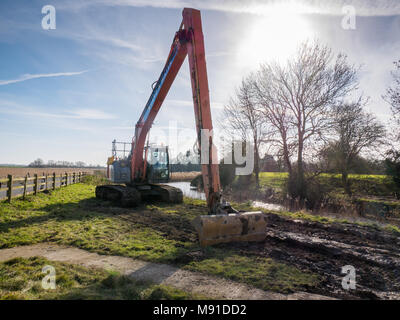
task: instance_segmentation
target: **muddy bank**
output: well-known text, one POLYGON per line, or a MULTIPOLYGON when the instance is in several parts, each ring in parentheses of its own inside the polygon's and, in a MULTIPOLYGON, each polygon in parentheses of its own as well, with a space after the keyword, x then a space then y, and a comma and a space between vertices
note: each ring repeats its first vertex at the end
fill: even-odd
POLYGON ((352 222, 377 223, 382 225, 389 224, 400 226, 400 202, 392 197, 355 196, 352 198, 341 197, 337 198, 334 197, 325 199, 322 203, 318 205, 313 209, 308 209, 297 201, 288 199, 279 192, 271 188, 265 188, 258 191, 250 191, 246 190, 240 191, 231 189, 224 192, 225 198, 232 202, 252 202, 252 206, 273 211, 284 211, 293 212, 304 211, 310 214, 339 219, 345 219, 352 222))
MULTIPOLYGON (((272 213, 266 213, 268 221, 265 241, 258 243, 234 243, 220 246, 229 249, 239 249, 242 255, 248 255, 266 258, 270 257, 283 263, 294 266, 306 272, 312 272, 318 274, 322 280, 317 287, 307 287, 307 292, 344 299, 400 299, 400 234, 382 230, 381 228, 348 223, 326 223, 297 220, 272 213), (345 290, 342 286, 342 280, 345 275, 341 273, 342 267, 350 265, 356 269, 356 289, 345 290)), ((350 217, 357 221, 372 222, 360 216, 357 212, 351 212, 350 217)), ((320 215, 334 215, 328 212, 319 212, 320 215)), ((346 213, 338 213, 336 217, 345 217, 346 213)), ((188 255, 189 262, 193 257, 188 255)), ((195 259, 202 259, 201 255, 195 259)))
POLYGON ((241 250, 243 254, 270 257, 297 267, 302 270, 314 272, 320 275, 323 280, 318 287, 311 287, 306 291, 346 299, 400 299, 400 236, 391 233, 369 227, 350 224, 342 224, 338 223, 330 224, 289 219, 275 214, 268 214, 268 224, 266 232, 266 238, 265 242, 252 244, 238 243, 233 245, 241 250), (356 290, 344 290, 341 283, 344 276, 341 272, 341 268, 347 265, 353 265, 356 271, 356 290))

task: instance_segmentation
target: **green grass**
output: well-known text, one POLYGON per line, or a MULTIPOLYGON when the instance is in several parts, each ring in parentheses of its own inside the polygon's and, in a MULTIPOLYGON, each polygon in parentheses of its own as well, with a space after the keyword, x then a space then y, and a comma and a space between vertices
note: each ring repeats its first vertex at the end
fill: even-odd
MULTIPOLYGON (((190 222, 198 215, 207 213, 205 201, 185 198, 183 204, 173 205, 159 203, 143 205, 135 210, 116 207, 110 202, 97 200, 94 195, 95 184, 75 184, 46 194, 42 193, 35 196, 29 196, 25 201, 16 199, 10 204, 4 202, 0 203, 0 248, 5 248, 42 242, 48 242, 77 247, 102 254, 126 256, 153 262, 173 264, 190 270, 203 272, 255 285, 263 289, 284 292, 304 289, 315 284, 315 275, 304 272, 271 259, 260 259, 251 255, 247 256, 233 246, 219 246, 205 251, 199 247, 195 231, 190 222), (202 252, 201 259, 193 259, 193 253, 202 252), (263 271, 255 273, 255 268, 263 271)), ((249 203, 234 206, 242 210, 251 210, 249 203)))
MULTIPOLYGON (((57 190, 50 195, 42 194, 35 197, 31 197, 26 201, 16 200, 10 205, 3 202, 0 207, 0 247, 2 248, 47 241, 62 244, 71 245, 105 254, 111 253, 158 262, 170 262, 178 255, 187 244, 181 241, 166 238, 161 230, 158 230, 145 221, 141 223, 126 222, 123 218, 133 211, 112 206, 108 202, 98 201, 94 196, 94 185, 76 184, 57 190)), ((138 211, 133 210, 138 215, 138 211)))
MULTIPOLYGON (((394 185, 391 178, 385 175, 373 175, 351 174, 349 176, 349 180, 355 193, 373 195, 389 195, 394 189, 394 185)), ((288 176, 288 173, 272 172, 260 172, 260 185, 263 187, 267 187, 277 189, 282 189, 288 176)), ((320 182, 327 184, 339 189, 343 189, 340 174, 334 174, 324 173, 319 175, 320 182)))
POLYGON ((267 187, 275 189, 282 189, 288 176, 288 174, 284 172, 283 173, 279 172, 261 172, 259 175, 260 182, 260 186, 265 187, 267 187))
POLYGON ((399 207, 400 209, 400 200, 390 200, 371 198, 359 198, 358 200, 365 202, 372 203, 374 203, 389 206, 396 208, 399 207))
POLYGON ((95 186, 105 184, 110 184, 110 181, 103 175, 97 174, 93 174, 95 175, 87 175, 82 178, 82 182, 86 184, 94 185, 95 186))
POLYGON ((282 263, 277 262, 270 258, 247 256, 228 249, 222 251, 215 248, 208 248, 208 256, 205 260, 191 262, 186 267, 187 269, 206 273, 224 277, 236 281, 240 281, 257 287, 266 290, 284 293, 294 292, 318 285, 321 280, 318 275, 307 272, 303 272, 296 268, 282 263))
POLYGON ((112 300, 116 299, 120 300, 125 299, 132 300, 155 299, 182 300, 185 299, 198 299, 203 297, 190 294, 169 286, 161 285, 156 285, 145 282, 135 281, 127 276, 121 275, 94 268, 86 268, 81 266, 51 261, 40 257, 34 257, 29 259, 19 258, 0 263, 0 299, 26 299, 30 300, 43 299, 64 299, 74 300, 103 299, 112 300), (51 265, 55 268, 56 276, 56 289, 46 289, 42 288, 42 280, 46 274, 42 273, 42 268, 47 265, 51 265))

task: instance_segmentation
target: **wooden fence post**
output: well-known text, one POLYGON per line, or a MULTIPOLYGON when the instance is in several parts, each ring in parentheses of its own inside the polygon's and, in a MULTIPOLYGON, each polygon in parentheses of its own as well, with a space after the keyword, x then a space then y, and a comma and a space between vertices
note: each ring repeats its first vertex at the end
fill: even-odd
POLYGON ((34 174, 34 194, 37 195, 38 189, 38 175, 36 174, 34 174))
POLYGON ((81 172, 79 172, 78 175, 78 181, 81 182, 81 172))
POLYGON ((61 189, 62 185, 64 179, 64 175, 62 174, 60 174, 60 187, 61 189))
POLYGON ((77 183, 76 182, 76 175, 74 171, 73 176, 73 184, 77 183))
POLYGON ((26 174, 24 182, 23 196, 24 201, 25 200, 27 191, 27 185, 28 177, 26 174))
POLYGON ((11 203, 12 196, 13 182, 13 177, 12 175, 8 175, 8 192, 7 190, 8 196, 8 202, 11 203))
POLYGON ((57 173, 53 172, 53 190, 57 189, 56 188, 56 174, 57 173))
POLYGON ((45 190, 49 189, 48 188, 48 175, 46 172, 45 179, 45 190))
POLYGON ((66 181, 65 186, 69 185, 68 184, 68 173, 67 172, 65 173, 66 181))

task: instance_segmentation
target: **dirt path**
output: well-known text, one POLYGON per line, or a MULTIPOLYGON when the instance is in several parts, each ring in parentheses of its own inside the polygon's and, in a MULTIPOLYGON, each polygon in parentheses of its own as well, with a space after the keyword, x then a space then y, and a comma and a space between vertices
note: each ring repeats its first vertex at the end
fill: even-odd
POLYGON ((117 271, 130 276, 137 280, 151 281, 155 283, 169 285, 181 289, 185 291, 203 295, 211 298, 251 300, 296 300, 309 299, 316 300, 331 299, 331 298, 315 294, 300 292, 287 295, 260 290, 247 285, 215 277, 188 271, 164 264, 156 264, 119 256, 107 256, 89 252, 81 249, 50 244, 43 243, 34 245, 24 246, 0 250, 0 261, 6 261, 13 258, 20 257, 26 258, 36 256, 41 256, 51 261, 56 261, 77 264, 87 267, 95 267, 104 269, 117 271))

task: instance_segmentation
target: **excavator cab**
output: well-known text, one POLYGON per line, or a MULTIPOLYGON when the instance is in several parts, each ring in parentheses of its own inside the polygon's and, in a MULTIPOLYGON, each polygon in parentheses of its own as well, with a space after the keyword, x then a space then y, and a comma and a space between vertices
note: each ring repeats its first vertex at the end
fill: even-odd
POLYGON ((170 176, 169 156, 168 147, 160 146, 155 147, 150 145, 145 152, 147 153, 147 168, 146 172, 147 178, 146 180, 150 183, 165 183, 169 182, 170 176))
POLYGON ((129 183, 130 181, 130 159, 128 158, 124 158, 122 159, 115 160, 110 164, 109 165, 109 170, 108 168, 109 174, 108 179, 114 183, 129 183))
MULTIPOLYGON (((144 148, 145 170, 146 173, 144 182, 148 183, 168 183, 170 178, 169 151, 168 146, 159 146, 149 145, 144 148)), ((114 183, 125 183, 123 184, 131 183, 131 155, 125 156, 126 149, 120 150, 115 147, 116 144, 129 144, 127 143, 113 141, 113 156, 109 158, 107 163, 108 167, 108 179, 114 183), (121 156, 117 156, 117 152, 121 152, 121 156)))

